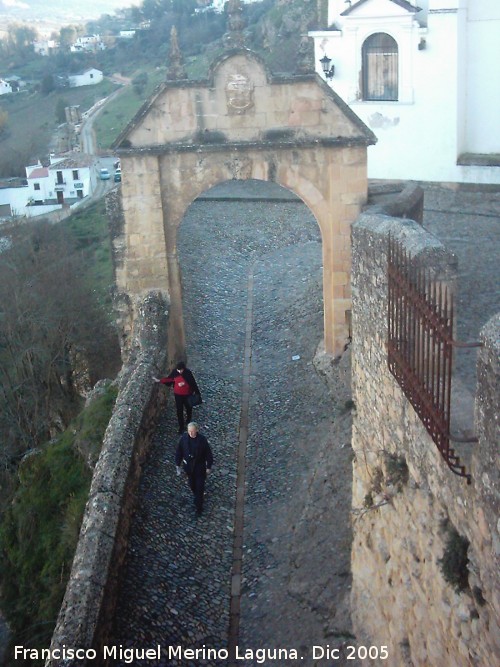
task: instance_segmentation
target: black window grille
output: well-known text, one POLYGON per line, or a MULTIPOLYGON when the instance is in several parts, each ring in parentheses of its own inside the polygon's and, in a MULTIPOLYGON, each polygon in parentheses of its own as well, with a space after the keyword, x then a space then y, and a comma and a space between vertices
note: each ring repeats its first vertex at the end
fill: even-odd
MULTIPOLYGON (((450 444, 451 386, 453 359, 453 346, 458 344, 453 339, 453 300, 446 287, 432 281, 429 275, 421 268, 416 268, 412 263, 411 256, 394 240, 390 238, 388 252, 388 363, 389 369, 415 410, 452 472, 467 479, 468 484, 472 480, 450 444)), ((478 345, 473 343, 462 346, 478 345)))
POLYGON ((362 48, 362 95, 364 100, 370 101, 398 101, 398 47, 396 42, 390 35, 383 33, 375 33, 366 39, 362 48))

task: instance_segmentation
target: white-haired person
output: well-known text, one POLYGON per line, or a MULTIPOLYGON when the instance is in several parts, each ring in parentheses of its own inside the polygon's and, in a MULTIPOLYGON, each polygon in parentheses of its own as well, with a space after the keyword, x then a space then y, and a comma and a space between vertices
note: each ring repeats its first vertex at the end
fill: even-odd
POLYGON ((179 440, 175 456, 175 462, 177 470, 177 474, 180 475, 183 469, 187 476, 190 487, 193 493, 197 516, 201 516, 203 509, 204 493, 206 476, 211 470, 213 463, 213 455, 210 446, 206 437, 199 432, 199 428, 197 422, 190 422, 187 427, 187 433, 184 433, 179 440))

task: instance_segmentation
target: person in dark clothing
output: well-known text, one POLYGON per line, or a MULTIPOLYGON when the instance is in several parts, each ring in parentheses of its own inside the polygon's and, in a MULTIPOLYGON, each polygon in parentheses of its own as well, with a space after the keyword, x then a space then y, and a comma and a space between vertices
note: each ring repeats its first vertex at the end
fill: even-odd
POLYGON ((153 381, 173 386, 179 430, 179 434, 184 433, 184 424, 190 422, 192 418, 192 407, 188 398, 194 394, 196 394, 201 397, 201 393, 199 389, 193 374, 183 361, 179 361, 176 366, 168 376, 161 378, 153 377, 153 381), (186 422, 184 422, 184 409, 186 412, 186 422))
POLYGON ((206 476, 210 473, 213 463, 213 456, 210 446, 206 437, 200 433, 198 425, 194 422, 190 422, 187 427, 187 433, 184 433, 179 440, 175 456, 175 462, 177 470, 177 474, 180 475, 183 467, 187 476, 190 487, 193 493, 197 516, 201 516, 203 508, 204 491, 206 476))

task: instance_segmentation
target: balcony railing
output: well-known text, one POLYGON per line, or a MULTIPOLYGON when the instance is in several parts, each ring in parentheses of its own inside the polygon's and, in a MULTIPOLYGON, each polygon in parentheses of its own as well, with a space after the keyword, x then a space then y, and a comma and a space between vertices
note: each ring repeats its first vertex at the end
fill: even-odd
POLYGON ((461 344, 453 340, 453 298, 446 287, 433 281, 425 270, 412 264, 412 258, 395 239, 390 239, 388 251, 388 362, 389 368, 426 428, 452 472, 467 479, 468 484, 472 480, 450 444, 451 439, 450 430, 451 384, 454 346, 467 347, 479 346, 480 343, 461 344))

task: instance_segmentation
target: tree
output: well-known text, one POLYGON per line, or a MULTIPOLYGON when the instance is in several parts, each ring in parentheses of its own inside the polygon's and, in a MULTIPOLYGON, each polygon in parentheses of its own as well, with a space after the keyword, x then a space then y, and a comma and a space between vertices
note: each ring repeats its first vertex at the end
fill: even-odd
POLYGON ((148 76, 147 72, 142 72, 135 76, 132 82, 134 90, 138 97, 142 97, 148 82, 148 76))
POLYGON ((60 29, 59 37, 59 41, 61 49, 65 50, 69 50, 70 46, 76 41, 78 34, 77 30, 75 26, 65 26, 60 29))
POLYGON ((54 78, 52 74, 49 73, 44 75, 41 84, 41 94, 47 95, 55 89, 55 85, 54 78))
POLYGON ((5 466, 12 457, 44 442, 66 427, 79 408, 80 400, 79 376, 86 375, 91 385, 99 378, 103 343, 106 355, 115 337, 106 320, 104 312, 98 307, 92 293, 85 284, 86 264, 85 256, 75 250, 75 243, 62 226, 45 223, 37 223, 28 230, 23 226, 14 235, 12 248, 2 253, 0 267, 0 439, 4 447, 0 452, 5 466))
POLYGON ((8 120, 8 116, 9 118, 8 112, 0 108, 0 135, 4 132, 7 126, 8 120))
POLYGON ((36 41, 38 35, 36 30, 25 25, 11 25, 8 30, 7 37, 3 42, 3 50, 5 55, 13 59, 19 64, 23 63, 28 59, 34 55, 33 42, 36 41))
POLYGON ((66 114, 65 110, 69 103, 63 98, 58 98, 55 109, 55 113, 56 117, 58 123, 62 123, 66 122, 66 114))

